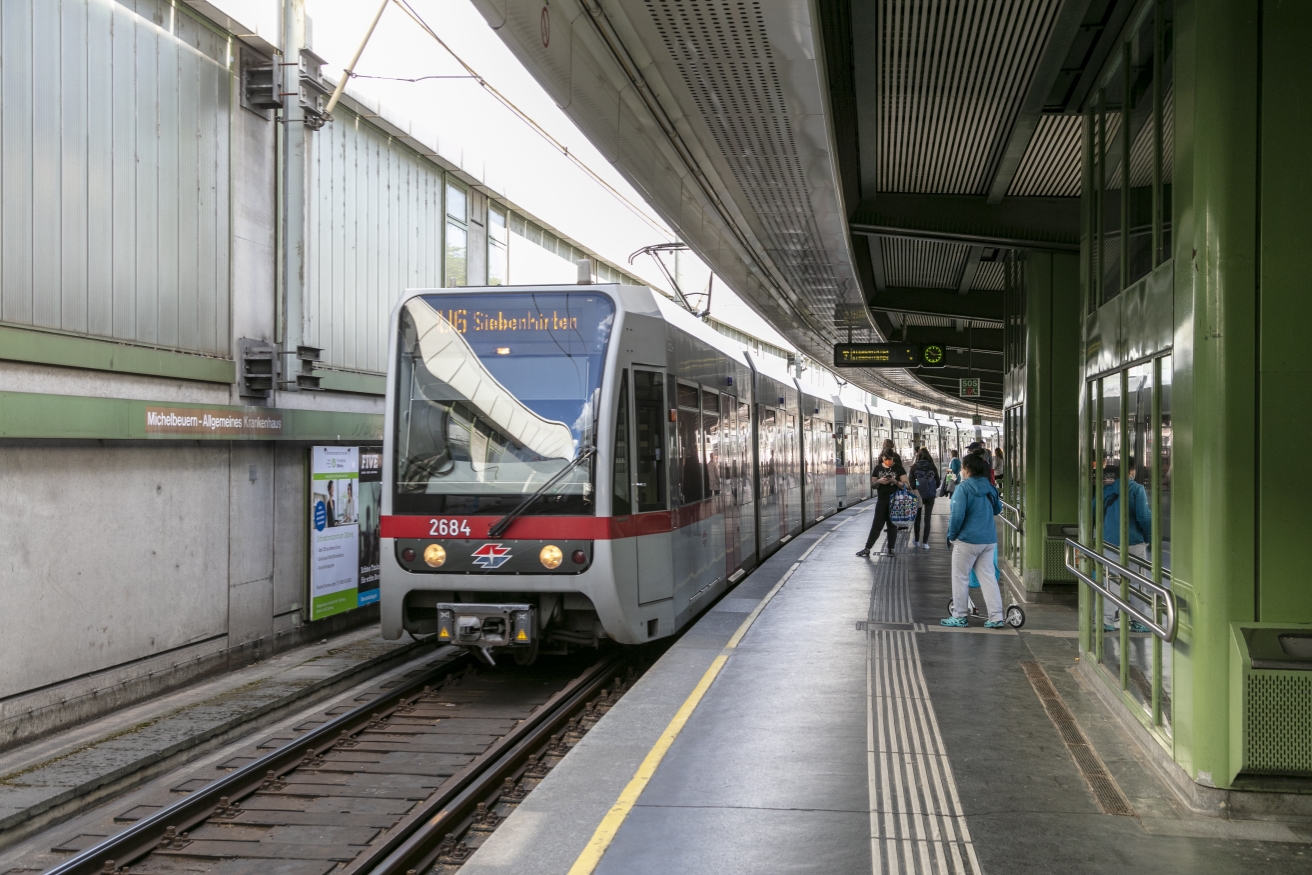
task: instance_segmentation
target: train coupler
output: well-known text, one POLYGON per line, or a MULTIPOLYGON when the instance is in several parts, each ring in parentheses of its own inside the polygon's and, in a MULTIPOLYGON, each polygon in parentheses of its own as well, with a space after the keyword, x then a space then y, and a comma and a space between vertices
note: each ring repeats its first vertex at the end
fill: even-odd
POLYGON ((533 645, 537 632, 535 607, 526 604, 446 603, 436 604, 438 624, 437 642, 454 644, 479 650, 490 663, 490 649, 498 647, 527 647, 533 645))

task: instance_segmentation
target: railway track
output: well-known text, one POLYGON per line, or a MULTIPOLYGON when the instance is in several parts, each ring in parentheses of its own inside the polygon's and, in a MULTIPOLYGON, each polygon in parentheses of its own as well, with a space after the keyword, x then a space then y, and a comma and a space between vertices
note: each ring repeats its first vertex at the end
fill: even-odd
POLYGON ((51 875, 119 875, 123 873, 214 872, 224 875, 308 875, 453 871, 627 688, 634 674, 633 656, 611 655, 585 662, 575 658, 539 662, 535 667, 482 670, 453 647, 435 666, 391 689, 378 690, 359 706, 334 714, 271 752, 224 764, 233 770, 46 871, 51 875))

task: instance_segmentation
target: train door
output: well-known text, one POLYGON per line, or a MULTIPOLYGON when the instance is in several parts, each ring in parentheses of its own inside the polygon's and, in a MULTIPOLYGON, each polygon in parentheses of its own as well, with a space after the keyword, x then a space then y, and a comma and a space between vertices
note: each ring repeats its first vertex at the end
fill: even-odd
POLYGON ((760 524, 760 541, 759 548, 763 553, 779 542, 783 528, 783 491, 781 487, 778 430, 778 414, 777 409, 758 403, 759 496, 758 501, 760 524))
MULTIPOLYGON (((669 505, 667 468, 668 464, 667 407, 665 396, 665 377, 663 371, 635 368, 633 374, 634 467, 633 472, 634 510, 639 514, 668 513, 669 505)), ((667 526, 658 526, 665 531, 636 537, 638 603, 645 604, 673 598, 672 535, 667 526)))
POLYGON ((720 393, 701 387, 702 413, 701 429, 703 448, 702 456, 705 481, 703 505, 698 524, 701 536, 701 565, 697 579, 696 593, 725 578, 724 561, 726 540, 724 481, 721 476, 722 441, 725 430, 721 415, 721 398, 720 393))
POLYGON ((691 595, 700 590, 697 581, 705 565, 702 518, 706 489, 701 424, 701 403, 698 386, 671 379, 676 410, 674 414, 675 427, 674 470, 672 479, 674 592, 676 597, 676 612, 686 606, 691 595))
POLYGON ((737 416, 739 406, 735 397, 723 393, 720 398, 720 434, 718 454, 721 487, 720 500, 723 509, 725 576, 731 575, 741 564, 740 546, 742 538, 741 509, 742 505, 739 466, 741 454, 737 416))
POLYGON ((738 400, 736 418, 738 448, 737 461, 737 487, 735 495, 738 508, 739 532, 739 564, 749 562, 754 566, 759 534, 756 522, 757 518, 758 498, 753 460, 754 454, 752 424, 751 420, 752 408, 748 401, 738 400))

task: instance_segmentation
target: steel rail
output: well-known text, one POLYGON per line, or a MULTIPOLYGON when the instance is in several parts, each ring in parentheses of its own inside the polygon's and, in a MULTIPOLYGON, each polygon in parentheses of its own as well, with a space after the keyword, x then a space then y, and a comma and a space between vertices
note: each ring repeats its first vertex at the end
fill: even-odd
POLYGON ((395 826, 387 836, 341 870, 337 875, 404 875, 410 871, 423 872, 433 865, 439 855, 442 840, 477 810, 478 803, 491 797, 507 777, 526 762, 531 754, 551 741, 552 737, 623 669, 627 662, 622 656, 611 656, 597 663, 549 699, 530 716, 444 784, 436 793, 395 826))
POLYGON ((266 781, 275 781, 301 764, 309 753, 316 756, 328 750, 343 738, 364 729, 374 715, 393 711, 408 698, 422 694, 424 688, 451 674, 466 657, 465 651, 455 647, 440 647, 435 653, 445 660, 441 664, 373 700, 337 717, 179 800, 47 871, 46 875, 94 875, 113 870, 107 864, 113 861, 113 867, 124 867, 156 849, 170 829, 179 834, 212 817, 225 800, 234 802, 259 790, 266 781))
POLYGON ((1003 500, 999 499, 1004 512, 999 515, 1003 523, 1019 534, 1024 534, 1023 529, 1024 518, 1020 509, 1010 504, 1003 500), (1016 515, 1017 522, 1014 523, 1005 515, 1008 510, 1016 515))
POLYGON ((1068 538, 1064 541, 1064 566, 1081 581, 1145 626, 1157 637, 1167 643, 1173 642, 1177 632, 1177 607, 1174 593, 1168 588, 1140 575, 1116 561, 1101 555, 1075 540, 1068 538), (1101 567, 1103 579, 1115 578, 1128 581, 1130 591, 1151 605, 1152 617, 1122 598, 1118 587, 1114 590, 1096 578, 1085 573, 1078 565, 1084 558, 1101 567), (1158 623, 1159 607, 1165 611, 1165 622, 1158 623))

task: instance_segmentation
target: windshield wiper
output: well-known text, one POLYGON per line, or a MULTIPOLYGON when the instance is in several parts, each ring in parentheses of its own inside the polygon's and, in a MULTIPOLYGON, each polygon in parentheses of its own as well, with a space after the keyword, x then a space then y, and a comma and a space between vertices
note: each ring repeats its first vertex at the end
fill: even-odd
POLYGON ((573 460, 547 481, 532 494, 519 503, 512 511, 492 525, 488 531, 488 537, 493 538, 499 538, 515 519, 522 515, 536 500, 542 496, 565 476, 594 454, 595 448, 585 446, 573 460))

